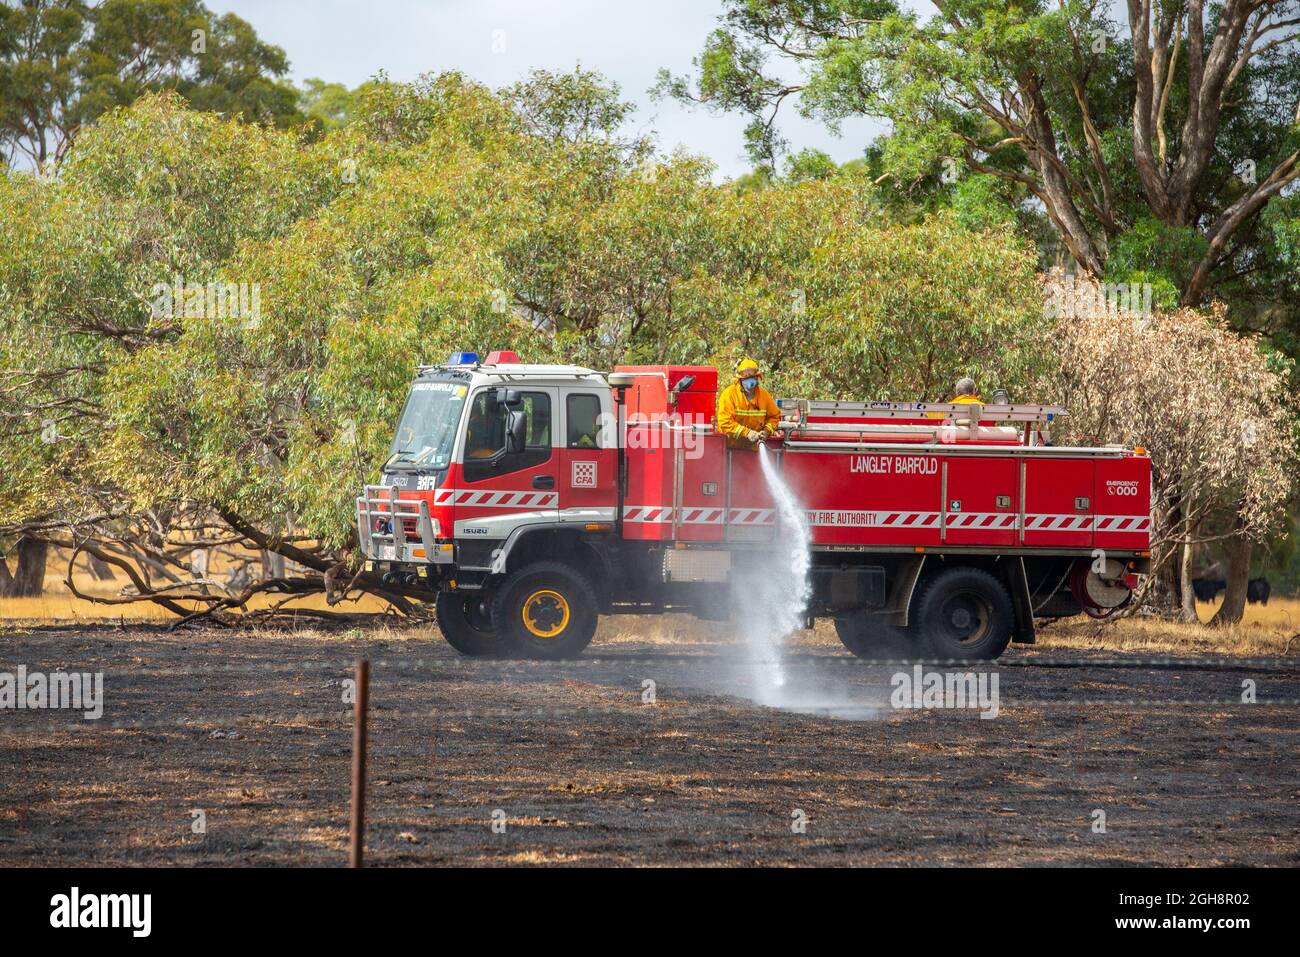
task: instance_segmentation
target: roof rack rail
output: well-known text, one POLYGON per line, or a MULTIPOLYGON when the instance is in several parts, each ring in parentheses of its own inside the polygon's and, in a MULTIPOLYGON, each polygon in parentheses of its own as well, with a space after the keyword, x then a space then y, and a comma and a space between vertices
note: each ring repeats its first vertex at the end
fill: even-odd
POLYGON ((1009 421, 1051 423, 1056 417, 1069 415, 1063 406, 1020 404, 896 402, 890 401, 855 402, 828 400, 782 399, 780 403, 783 418, 796 418, 805 420, 810 416, 825 418, 919 418, 937 416, 951 416, 960 421, 1009 421))

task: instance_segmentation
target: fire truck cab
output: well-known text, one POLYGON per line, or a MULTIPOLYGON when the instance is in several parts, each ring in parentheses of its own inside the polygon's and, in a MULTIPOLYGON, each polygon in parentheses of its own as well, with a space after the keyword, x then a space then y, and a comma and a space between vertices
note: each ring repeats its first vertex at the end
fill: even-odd
MULTIPOLYGON (((718 621, 734 613, 730 585, 769 572, 782 529, 754 449, 735 448, 712 428, 719 385, 717 369, 698 366, 626 366, 607 374, 573 366, 524 364, 512 353, 455 353, 446 364, 419 368, 379 480, 357 498, 357 529, 363 558, 387 583, 430 593, 442 633, 463 654, 558 658, 578 655, 592 639, 600 614, 683 612, 718 621)), ((768 447, 805 514, 812 545, 806 618, 831 617, 844 646, 860 657, 993 658, 1013 642, 1033 642, 1035 619, 1086 613, 1102 618, 1123 606, 1149 562, 1149 461, 1140 450, 1053 446, 1049 429, 1066 410, 1044 406, 783 400, 781 434, 768 447)))

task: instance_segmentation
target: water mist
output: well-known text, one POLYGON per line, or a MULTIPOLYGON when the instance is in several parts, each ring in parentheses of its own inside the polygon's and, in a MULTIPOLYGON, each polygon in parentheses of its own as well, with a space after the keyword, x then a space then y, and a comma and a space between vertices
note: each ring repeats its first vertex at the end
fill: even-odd
POLYGON ((766 485, 775 505, 775 533, 770 565, 747 577, 754 580, 742 582, 738 591, 740 616, 737 623, 752 666, 754 686, 754 699, 763 704, 778 707, 783 705, 787 683, 781 653, 784 641, 803 625, 809 597, 810 535, 805 512, 778 469, 774 455, 760 442, 758 453, 766 485))

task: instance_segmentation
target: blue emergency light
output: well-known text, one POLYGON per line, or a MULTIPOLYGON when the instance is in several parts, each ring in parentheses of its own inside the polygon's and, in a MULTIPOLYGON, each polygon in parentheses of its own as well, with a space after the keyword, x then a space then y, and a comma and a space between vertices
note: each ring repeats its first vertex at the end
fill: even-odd
POLYGON ((467 351, 459 351, 451 354, 447 363, 448 366, 471 365, 477 365, 479 361, 478 353, 467 351))

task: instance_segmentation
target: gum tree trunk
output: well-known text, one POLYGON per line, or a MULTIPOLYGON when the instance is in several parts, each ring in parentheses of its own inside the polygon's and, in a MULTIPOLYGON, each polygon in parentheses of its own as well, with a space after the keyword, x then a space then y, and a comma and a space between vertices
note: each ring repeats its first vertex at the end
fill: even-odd
POLYGON ((0 574, 0 592, 10 597, 27 597, 38 596, 43 593, 48 551, 48 543, 42 540, 31 538, 21 538, 16 547, 16 565, 11 575, 6 565, 5 573, 0 574))
POLYGON ((1223 603, 1211 622, 1215 625, 1226 625, 1240 622, 1244 613, 1247 596, 1247 588, 1253 544, 1250 539, 1240 533, 1240 519, 1238 525, 1238 533, 1227 541, 1227 551, 1226 590, 1223 603))
POLYGON ((261 556, 262 578, 285 578, 285 556, 269 550, 262 550, 261 556))
MULTIPOLYGON (((1179 565, 1179 577, 1181 592, 1180 608, 1182 617, 1185 621, 1194 623, 1199 620, 1196 605, 1196 598, 1194 589, 1192 585, 1192 573, 1194 553, 1193 547, 1188 540, 1181 547, 1181 553, 1179 565)), ((1190 529, 1188 529, 1188 537, 1190 540, 1190 529)))

